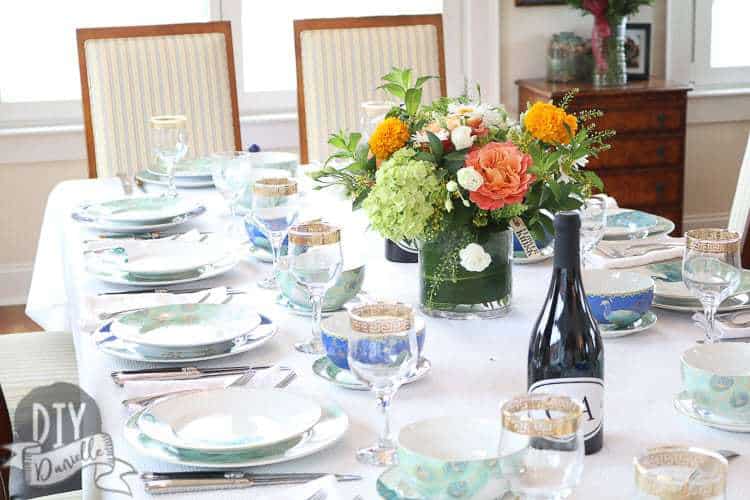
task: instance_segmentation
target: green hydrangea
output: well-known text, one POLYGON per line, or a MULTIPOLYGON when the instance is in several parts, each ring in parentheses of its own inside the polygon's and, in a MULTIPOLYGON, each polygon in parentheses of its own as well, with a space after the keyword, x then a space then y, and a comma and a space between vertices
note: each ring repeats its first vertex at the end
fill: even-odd
POLYGON ((446 196, 445 187, 436 174, 435 165, 427 161, 415 160, 415 151, 404 148, 394 153, 391 158, 382 164, 376 174, 376 183, 362 206, 368 216, 373 227, 385 237, 393 240, 414 239, 423 236, 431 218, 439 211, 446 196))

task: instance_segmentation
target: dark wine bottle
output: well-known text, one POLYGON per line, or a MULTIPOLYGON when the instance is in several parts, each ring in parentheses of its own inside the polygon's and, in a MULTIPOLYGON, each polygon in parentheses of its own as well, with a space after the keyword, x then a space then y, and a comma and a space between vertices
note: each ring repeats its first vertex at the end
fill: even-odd
POLYGON ((544 305, 534 327, 530 341, 528 357, 528 393, 548 393, 567 396, 579 402, 584 410, 582 421, 586 455, 598 452, 603 444, 604 353, 600 332, 589 308, 581 278, 580 261, 580 218, 576 212, 559 212, 554 221, 555 233, 554 264, 550 286, 544 305))
POLYGON ((385 239, 385 256, 388 261, 400 263, 416 263, 418 260, 418 254, 417 252, 405 249, 395 243, 389 239, 385 239))

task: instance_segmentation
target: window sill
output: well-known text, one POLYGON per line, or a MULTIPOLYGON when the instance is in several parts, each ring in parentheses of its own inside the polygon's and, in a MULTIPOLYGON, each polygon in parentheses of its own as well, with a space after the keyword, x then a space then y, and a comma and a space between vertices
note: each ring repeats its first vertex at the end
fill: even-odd
POLYGON ((745 96, 750 95, 750 83, 746 84, 730 85, 698 85, 694 86, 693 90, 688 93, 689 98, 725 97, 732 96, 745 96))
POLYGON ((741 84, 737 85, 697 85, 692 91, 688 92, 687 124, 701 124, 725 122, 733 122, 750 121, 750 84, 741 84))
MULTIPOLYGON (((0 164, 16 164, 20 163, 86 160, 86 152, 83 124, 37 126, 0 128, 0 164)), ((248 145, 254 143, 260 144, 265 150, 298 150, 298 129, 296 112, 284 112, 240 116, 240 121, 243 144, 248 145)))

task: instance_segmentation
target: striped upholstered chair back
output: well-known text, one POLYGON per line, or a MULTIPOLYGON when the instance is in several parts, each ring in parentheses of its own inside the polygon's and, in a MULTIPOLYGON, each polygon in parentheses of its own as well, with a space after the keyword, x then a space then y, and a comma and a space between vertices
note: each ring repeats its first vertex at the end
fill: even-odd
POLYGON ((124 173, 133 173, 153 160, 150 144, 148 122, 150 116, 182 114, 188 117, 189 147, 187 158, 197 158, 215 152, 241 149, 241 144, 231 29, 229 21, 173 25, 78 29, 77 34, 89 171, 89 177, 108 176, 124 173))
POLYGON ((359 128, 361 102, 371 100, 382 100, 387 98, 384 92, 375 88, 381 84, 380 78, 394 67, 408 67, 413 69, 415 75, 433 75, 441 77, 439 81, 430 81, 424 86, 423 103, 446 94, 444 49, 443 44, 442 15, 427 15, 298 20, 294 22, 294 28, 297 74, 297 87, 301 162, 322 161, 329 155, 328 137, 341 129, 354 130, 359 128))
POLYGON ((729 229, 740 233, 742 237, 743 247, 742 257, 743 267, 750 269, 750 137, 749 135, 743 161, 740 168, 735 195, 730 212, 728 227, 729 229))

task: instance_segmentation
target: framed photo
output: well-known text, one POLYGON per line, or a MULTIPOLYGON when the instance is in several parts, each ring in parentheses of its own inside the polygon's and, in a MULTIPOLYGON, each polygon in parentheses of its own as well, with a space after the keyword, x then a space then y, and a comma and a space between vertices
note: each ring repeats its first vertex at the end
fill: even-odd
POLYGON ((651 23, 629 23, 626 25, 625 46, 625 51, 627 75, 629 80, 649 80, 650 66, 651 23))
POLYGON ((563 5, 567 3, 567 0, 515 0, 515 6, 530 6, 551 5, 563 5))

